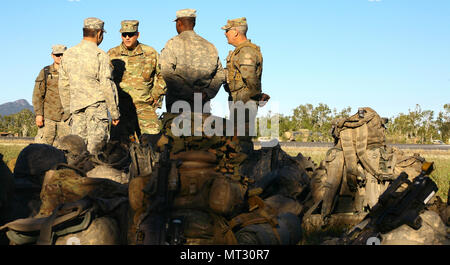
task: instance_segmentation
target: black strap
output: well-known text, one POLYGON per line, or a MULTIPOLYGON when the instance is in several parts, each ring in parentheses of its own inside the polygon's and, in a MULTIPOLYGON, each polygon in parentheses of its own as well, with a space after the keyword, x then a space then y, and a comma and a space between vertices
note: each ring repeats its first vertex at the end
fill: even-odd
POLYGON ((44 93, 43 97, 45 98, 45 97, 47 90, 47 79, 50 74, 50 66, 46 66, 45 68, 44 66, 44 93))

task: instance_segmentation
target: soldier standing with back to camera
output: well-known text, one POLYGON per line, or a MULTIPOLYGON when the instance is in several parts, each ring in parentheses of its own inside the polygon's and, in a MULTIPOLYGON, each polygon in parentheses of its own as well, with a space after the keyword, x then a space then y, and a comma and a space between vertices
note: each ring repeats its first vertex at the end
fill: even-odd
POLYGON ((125 20, 121 22, 122 44, 107 51, 114 68, 113 75, 119 94, 119 108, 121 112, 121 118, 122 122, 112 130, 112 139, 121 139, 126 141, 142 134, 158 134, 160 125, 156 111, 156 109, 161 107, 163 98, 166 92, 166 85, 160 73, 159 58, 158 52, 153 48, 138 41, 140 34, 138 30, 139 21, 135 20, 125 20))
MULTIPOLYGON (((248 27, 246 17, 228 20, 226 25, 222 28, 225 32, 228 43, 235 47, 234 51, 230 51, 227 60, 227 69, 225 90, 229 93, 229 100, 230 106, 234 103, 240 102, 245 103, 249 113, 245 113, 245 135, 242 139, 242 143, 247 142, 251 144, 251 136, 257 136, 254 130, 255 121, 259 103, 268 100, 268 96, 262 93, 261 88, 261 80, 263 65, 263 58, 259 47, 251 42, 247 37, 247 33, 248 27)), ((235 127, 237 119, 237 109, 230 107, 230 115, 234 117, 235 127)))
POLYGON ((109 111, 113 126, 117 126, 119 122, 119 115, 116 86, 112 80, 112 68, 109 57, 105 52, 101 50, 98 46, 103 40, 104 28, 104 22, 97 18, 88 18, 84 20, 83 35, 83 39, 80 43, 66 51, 59 70, 59 87, 62 104, 65 112, 71 114, 71 133, 80 136, 86 142, 88 151, 93 154, 97 153, 102 144, 107 141, 109 133, 108 131, 109 121, 108 113, 109 111))
POLYGON ((61 103, 58 87, 58 82, 59 76, 58 71, 63 54, 67 48, 63 45, 53 45, 51 55, 54 61, 53 64, 45 67, 41 70, 36 80, 34 89, 32 102, 36 116, 36 124, 38 127, 38 134, 35 139, 35 143, 41 143, 51 145, 55 142, 56 138, 60 138, 70 133, 70 129, 66 121, 69 115, 64 112, 61 103))
POLYGON ((178 100, 182 100, 188 102, 193 110, 194 93, 201 93, 203 104, 215 97, 225 79, 225 74, 219 58, 217 50, 215 46, 194 32, 196 20, 196 10, 192 9, 184 9, 176 12, 176 29, 179 34, 168 41, 161 53, 161 71, 167 85, 166 107, 168 112, 171 112, 172 104, 178 100))

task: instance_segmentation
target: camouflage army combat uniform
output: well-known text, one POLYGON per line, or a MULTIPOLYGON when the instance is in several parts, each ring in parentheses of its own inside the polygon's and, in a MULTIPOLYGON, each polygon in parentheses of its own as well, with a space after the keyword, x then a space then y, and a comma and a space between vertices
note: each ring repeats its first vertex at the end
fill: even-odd
MULTIPOLYGON (((144 133, 151 134, 157 134, 159 131, 160 123, 156 113, 156 109, 161 107, 163 98, 166 91, 166 85, 160 73, 159 56, 156 50, 151 47, 138 42, 137 46, 133 50, 129 50, 123 43, 120 45, 109 50, 108 53, 114 68, 113 73, 114 82, 116 83, 119 95, 119 108, 121 112, 122 122, 112 131, 112 138, 118 137, 128 139, 134 136, 134 132, 139 136, 144 133)), ((121 33, 126 32, 138 32, 138 28, 139 22, 135 20, 122 21, 121 33)))
MULTIPOLYGON (((238 45, 235 50, 230 52, 227 58, 227 81, 228 91, 230 96, 229 99, 233 101, 242 101, 245 103, 250 100, 259 100, 259 96, 261 95, 261 80, 263 64, 263 58, 259 47, 251 42, 251 40, 246 40, 238 45)), ((240 19, 229 20, 227 24, 221 29, 228 30, 236 26, 247 25, 246 18, 238 18, 240 19)))
MULTIPOLYGON (((38 134, 35 139, 35 143, 40 143, 52 145, 57 137, 60 138, 70 133, 70 129, 68 125, 65 121, 68 117, 64 113, 61 103, 58 87, 58 81, 59 77, 58 70, 54 64, 44 67, 40 72, 37 78, 36 78, 32 101, 36 116, 43 116, 45 120, 43 127, 38 128, 38 134)), ((56 45, 52 47, 52 54, 62 54, 66 49, 66 47, 62 45, 56 45)))
MULTIPOLYGON (((112 79, 112 65, 111 67, 109 56, 94 43, 83 39, 79 44, 67 50, 61 63, 60 71, 59 84, 60 94, 64 110, 71 114, 71 133, 82 137, 86 143, 89 152, 94 153, 97 145, 107 140, 109 122, 108 111, 113 120, 119 119, 119 112, 117 104, 117 92, 116 87, 112 79)), ((103 21, 93 18, 87 18, 83 27, 95 29, 103 29, 103 21)))
MULTIPOLYGON (((235 126, 239 126, 236 122, 237 111, 231 107, 231 102, 236 103, 242 101, 248 108, 248 113, 245 114, 245 136, 256 136, 256 131, 254 126, 250 126, 250 124, 255 125, 255 121, 258 108, 258 102, 261 96, 261 79, 263 67, 263 60, 260 48, 249 40, 246 40, 236 46, 234 50, 230 52, 227 58, 226 75, 226 82, 225 90, 229 93, 230 111, 230 116, 235 117, 235 126)), ((237 18, 239 19, 228 20, 227 24, 222 29, 227 31, 236 27, 243 26, 247 26, 246 18, 237 18)), ((245 143, 245 138, 241 140, 245 143)), ((251 141, 248 137, 247 141, 251 141)))
MULTIPOLYGON (((192 30, 188 30, 182 32, 168 41, 161 53, 161 71, 167 86, 166 106, 168 112, 171 112, 171 107, 174 102, 178 100, 183 100, 191 104, 191 109, 193 105, 194 92, 200 93, 205 92, 207 101, 215 97, 225 78, 225 74, 219 58, 217 50, 215 46, 197 34, 192 30)), ((177 12, 177 19, 183 17, 196 17, 195 10, 189 9, 185 9, 177 12)))

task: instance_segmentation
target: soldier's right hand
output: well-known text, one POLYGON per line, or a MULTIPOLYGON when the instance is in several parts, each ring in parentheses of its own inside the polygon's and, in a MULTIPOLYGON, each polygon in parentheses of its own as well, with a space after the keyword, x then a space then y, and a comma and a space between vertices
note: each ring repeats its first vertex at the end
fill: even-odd
POLYGON ((117 126, 119 123, 119 119, 115 119, 117 120, 112 120, 112 124, 113 126, 117 126))
POLYGON ((44 126, 44 117, 41 115, 37 115, 35 121, 36 121, 36 125, 40 128, 44 126))

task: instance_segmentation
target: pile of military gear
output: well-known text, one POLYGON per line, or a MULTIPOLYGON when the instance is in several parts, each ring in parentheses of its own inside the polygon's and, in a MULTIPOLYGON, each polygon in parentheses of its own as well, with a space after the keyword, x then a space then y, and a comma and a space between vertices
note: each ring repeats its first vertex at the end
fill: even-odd
POLYGON ((91 244, 126 244, 126 237, 128 198, 128 192, 127 188, 128 176, 127 170, 130 162, 128 151, 117 142, 108 142, 97 155, 92 155, 87 152, 85 144, 79 136, 70 135, 59 139, 57 145, 60 149, 45 144, 32 144, 25 148, 19 155, 14 172, 15 191, 12 202, 4 215, 7 219, 1 223, 9 222, 0 229, 5 230, 11 244, 69 244, 74 237, 80 240, 72 243, 91 244))
POLYGON ((385 140, 385 129, 386 119, 381 118, 372 108, 359 108, 357 113, 350 117, 339 119, 333 122, 332 134, 335 140, 335 146, 328 150, 325 158, 320 164, 319 168, 315 171, 311 181, 311 187, 313 191, 313 198, 314 204, 307 213, 304 222, 305 227, 312 229, 326 225, 335 225, 344 224, 354 225, 363 219, 368 212, 377 202, 380 195, 385 191, 387 187, 401 172, 405 172, 411 177, 417 176, 421 171, 421 167, 425 160, 417 154, 410 156, 395 148, 387 146, 385 140))
MULTIPOLYGON (((309 175, 314 169, 314 164, 309 160, 300 156, 293 158, 284 153, 279 147, 260 150, 253 150, 251 154, 242 153, 239 137, 215 136, 207 136, 201 128, 202 136, 175 136, 171 123, 178 115, 164 114, 162 135, 155 147, 161 152, 150 151, 141 153, 154 154, 146 161, 154 161, 153 170, 142 169, 146 174, 138 176, 130 181, 129 190, 130 205, 133 212, 133 224, 128 235, 135 235, 135 240, 131 240, 130 244, 297 244, 301 236, 301 228, 299 215, 302 211, 302 202, 308 198, 309 191, 309 175)), ((225 120, 207 114, 189 114, 188 119, 193 122, 196 115, 202 122, 210 118, 226 124, 225 120)))
MULTIPOLYGON (((228 121, 208 114, 183 113, 184 117, 176 114, 165 113, 162 118, 163 130, 157 135, 143 134, 138 141, 125 146, 113 141, 106 143, 95 156, 90 154, 81 138, 72 135, 59 139, 56 148, 45 145, 31 145, 23 150, 17 160, 13 179, 11 173, 2 174, 0 205, 1 214, 0 235, 6 236, 11 244, 248 244, 259 245, 282 244, 299 244, 303 231, 342 223, 353 225, 363 222, 343 237, 335 240, 333 244, 353 244, 381 236, 384 243, 395 243, 399 235, 441 235, 446 228, 439 215, 448 223, 449 207, 442 203, 435 212, 427 204, 436 192, 436 186, 427 176, 430 172, 422 167, 429 164, 418 155, 406 156, 398 150, 386 146, 384 139, 384 122, 371 108, 364 108, 352 117, 337 121, 333 129, 335 144, 317 169, 314 162, 300 154, 293 158, 279 147, 248 148, 247 138, 218 136, 221 130, 226 136, 228 121), (173 125, 180 117, 195 125, 195 120, 201 120, 201 128, 190 127, 186 136, 177 134, 173 125), (213 121, 210 127, 217 133, 213 136, 207 135, 204 123, 213 121), (9 187, 16 186, 13 196, 9 187), (417 229, 421 219, 423 225, 417 229)), ((420 244, 438 244, 447 243, 437 236, 409 242, 420 244)))
POLYGON ((30 217, 17 219, 2 226, 0 230, 5 230, 11 244, 89 244, 126 244, 126 234, 120 231, 126 231, 127 223, 126 215, 128 206, 128 195, 127 186, 105 178, 88 178, 84 172, 77 168, 63 163, 59 163, 45 173, 40 192, 38 212, 30 217))

